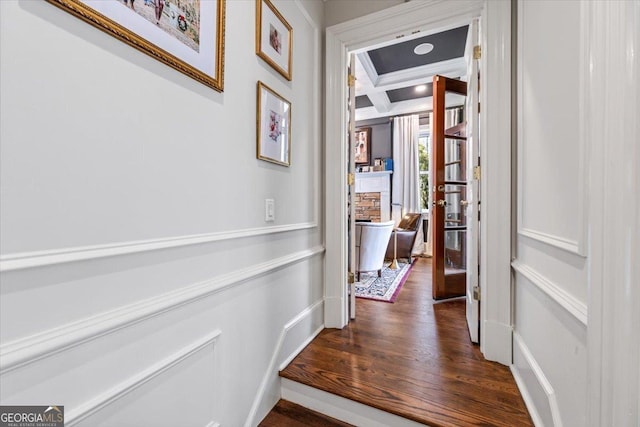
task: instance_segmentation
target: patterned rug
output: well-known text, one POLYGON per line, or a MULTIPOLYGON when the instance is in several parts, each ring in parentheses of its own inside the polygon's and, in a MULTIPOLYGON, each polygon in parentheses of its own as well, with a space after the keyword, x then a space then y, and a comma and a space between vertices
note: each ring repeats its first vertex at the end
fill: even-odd
POLYGON ((385 265, 382 270, 382 277, 378 277, 377 272, 363 273, 360 274, 360 281, 355 283, 356 297, 360 298, 369 299, 393 303, 400 291, 402 286, 406 280, 413 265, 398 260, 398 270, 388 269, 389 261, 385 261, 385 265))

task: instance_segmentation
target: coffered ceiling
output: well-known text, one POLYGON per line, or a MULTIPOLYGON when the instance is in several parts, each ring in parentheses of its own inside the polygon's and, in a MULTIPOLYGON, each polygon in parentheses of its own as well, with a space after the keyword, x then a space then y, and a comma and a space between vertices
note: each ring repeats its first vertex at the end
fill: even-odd
MULTIPOLYGON (((462 26, 423 36, 413 35, 409 38, 400 38, 395 42, 356 51, 356 121, 372 118, 430 110, 432 99, 432 78, 437 74, 449 77, 466 79, 466 54, 470 54, 471 47, 468 42, 468 26, 462 26)), ((451 97, 447 100, 453 105, 463 103, 463 97, 451 97)))

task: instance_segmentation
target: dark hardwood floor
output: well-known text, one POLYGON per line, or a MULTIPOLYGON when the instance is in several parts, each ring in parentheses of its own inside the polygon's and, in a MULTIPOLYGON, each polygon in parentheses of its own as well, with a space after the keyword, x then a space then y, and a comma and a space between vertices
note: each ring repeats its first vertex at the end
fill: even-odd
POLYGON ((484 359, 478 347, 470 342, 465 317, 465 303, 464 299, 436 302, 431 299, 431 259, 419 258, 394 304, 361 299, 357 300, 357 319, 341 330, 325 329, 281 372, 281 376, 415 421, 433 426, 533 426, 531 420, 508 367, 484 359))
POLYGON ((306 427, 310 426, 335 427, 351 427, 351 425, 332 418, 284 400, 280 400, 270 413, 265 418, 259 425, 261 427, 306 427))

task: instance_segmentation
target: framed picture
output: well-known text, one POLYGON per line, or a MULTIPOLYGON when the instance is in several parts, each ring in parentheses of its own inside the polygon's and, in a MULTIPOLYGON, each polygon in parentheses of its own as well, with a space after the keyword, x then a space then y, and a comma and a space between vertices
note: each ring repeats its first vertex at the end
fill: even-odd
POLYGON ((257 158, 282 165, 286 166, 290 166, 291 127, 291 103, 263 83, 259 81, 257 87, 257 158))
POLYGON ((293 35, 292 28, 271 2, 270 0, 256 0, 256 54, 264 60, 288 80, 292 81, 292 49, 293 35))
POLYGON ((355 152, 355 163, 359 165, 370 165, 371 147, 371 127, 361 128, 355 131, 355 142, 354 146, 355 152))
POLYGON ((208 86, 218 91, 223 91, 225 4, 224 0, 46 0, 55 5, 128 44, 208 86))

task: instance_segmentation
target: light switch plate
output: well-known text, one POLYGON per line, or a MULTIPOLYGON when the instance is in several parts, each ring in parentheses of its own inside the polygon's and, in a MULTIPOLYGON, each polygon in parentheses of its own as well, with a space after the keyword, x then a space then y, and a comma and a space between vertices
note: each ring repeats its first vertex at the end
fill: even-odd
POLYGON ((273 199, 265 199, 265 221, 270 222, 275 221, 275 200, 273 199))

